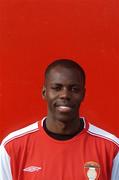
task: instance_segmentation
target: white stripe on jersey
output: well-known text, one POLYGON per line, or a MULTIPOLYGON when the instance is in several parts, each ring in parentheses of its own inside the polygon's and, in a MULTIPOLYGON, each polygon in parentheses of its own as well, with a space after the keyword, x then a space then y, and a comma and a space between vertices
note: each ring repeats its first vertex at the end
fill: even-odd
POLYGON ((119 146, 119 139, 117 137, 110 133, 104 130, 93 125, 89 123, 89 127, 88 132, 89 134, 103 138, 113 142, 114 143, 118 146, 119 146))
POLYGON ((2 145, 4 145, 11 141, 12 141, 12 140, 25 135, 36 131, 38 130, 38 122, 36 122, 24 128, 18 130, 11 133, 7 136, 5 137, 7 138, 4 138, 1 144, 2 145))

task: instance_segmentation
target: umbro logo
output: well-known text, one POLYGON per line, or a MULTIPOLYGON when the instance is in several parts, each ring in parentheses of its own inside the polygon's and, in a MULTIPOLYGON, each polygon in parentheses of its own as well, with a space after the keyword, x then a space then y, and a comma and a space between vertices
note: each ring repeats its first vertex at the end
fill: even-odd
POLYGON ((41 170, 43 168, 36 166, 32 166, 28 167, 24 169, 23 170, 23 171, 28 172, 37 172, 41 170))

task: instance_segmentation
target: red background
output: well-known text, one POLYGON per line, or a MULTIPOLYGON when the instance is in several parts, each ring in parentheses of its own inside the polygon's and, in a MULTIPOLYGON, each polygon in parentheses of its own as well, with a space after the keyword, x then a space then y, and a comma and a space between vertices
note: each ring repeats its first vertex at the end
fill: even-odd
POLYGON ((30 0, 0 0, 0 140, 10 132, 25 126, 43 117, 46 113, 46 105, 42 99, 41 94, 41 90, 43 82, 43 75, 45 67, 53 60, 59 58, 73 58, 83 66, 86 72, 87 78, 87 92, 86 97, 81 109, 81 114, 85 115, 92 123, 111 132, 119 136, 119 115, 118 111, 119 103, 119 34, 119 13, 118 15, 119 4, 119 0, 102 0, 98 1, 92 0, 30 0))

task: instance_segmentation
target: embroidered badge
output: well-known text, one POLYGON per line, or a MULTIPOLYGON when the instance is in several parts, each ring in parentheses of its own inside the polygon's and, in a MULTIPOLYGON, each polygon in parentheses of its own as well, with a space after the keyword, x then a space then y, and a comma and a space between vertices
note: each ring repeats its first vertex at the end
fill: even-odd
POLYGON ((100 166, 97 162, 89 161, 91 162, 86 162, 84 166, 84 168, 85 174, 88 180, 98 180, 100 173, 100 166))

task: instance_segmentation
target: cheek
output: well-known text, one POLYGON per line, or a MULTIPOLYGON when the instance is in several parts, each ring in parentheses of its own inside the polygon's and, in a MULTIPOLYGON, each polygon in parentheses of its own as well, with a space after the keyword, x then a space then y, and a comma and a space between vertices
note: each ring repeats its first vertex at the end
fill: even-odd
POLYGON ((76 97, 73 99, 74 104, 78 105, 76 106, 78 107, 81 103, 83 101, 83 97, 82 96, 78 97, 80 96, 76 97))
POLYGON ((47 90, 46 95, 46 99, 48 103, 53 103, 51 102, 55 100, 55 96, 52 92, 48 92, 47 90))
POLYGON ((85 93, 83 92, 81 92, 77 97, 77 98, 79 101, 83 101, 85 93))

